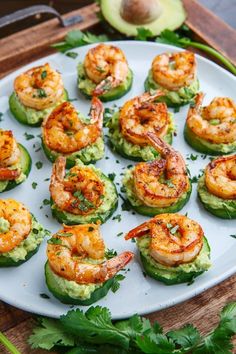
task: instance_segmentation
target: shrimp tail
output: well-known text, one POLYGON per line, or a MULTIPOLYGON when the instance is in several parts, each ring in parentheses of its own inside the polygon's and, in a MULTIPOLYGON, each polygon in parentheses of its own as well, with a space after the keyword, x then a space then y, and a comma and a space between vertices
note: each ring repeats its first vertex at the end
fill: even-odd
POLYGON ((142 237, 144 235, 149 231, 150 227, 150 221, 146 222, 145 222, 137 227, 129 231, 125 236, 125 240, 127 240, 138 237, 142 237))
POLYGON ((149 93, 148 92, 143 94, 140 98, 141 102, 152 102, 159 98, 160 97, 165 95, 165 93, 164 92, 160 90, 156 90, 155 92, 151 94, 149 93))
POLYGON ((108 91, 114 87, 118 86, 120 84, 120 80, 113 78, 115 77, 110 76, 100 82, 93 91, 93 96, 99 96, 106 93, 108 91))
POLYGON ((10 180, 14 180, 18 178, 20 176, 21 172, 19 169, 16 169, 12 170, 8 168, 0 168, 0 181, 10 180))
POLYGON ((104 270, 104 268, 106 273, 106 278, 105 280, 112 278, 114 276, 122 269, 134 258, 134 254, 132 252, 126 251, 115 257, 106 261, 103 265, 102 269, 104 270))
POLYGON ((91 104, 90 114, 91 118, 91 124, 95 124, 96 123, 99 129, 102 129, 103 124, 103 120, 104 108, 102 102, 95 96, 93 96, 91 104))
POLYGON ((66 158, 63 156, 59 156, 53 165, 52 171, 51 184, 52 185, 57 181, 63 181, 64 179, 65 174, 66 158))
POLYGON ((166 143, 161 139, 154 133, 150 132, 148 132, 147 135, 147 137, 151 145, 160 153, 164 156, 166 156, 172 151, 173 151, 172 147, 168 144, 166 143))
POLYGON ((193 106, 190 106, 190 108, 189 112, 191 112, 191 114, 192 114, 199 111, 202 105, 204 97, 205 96, 203 92, 200 92, 196 95, 194 103, 195 102, 193 106))

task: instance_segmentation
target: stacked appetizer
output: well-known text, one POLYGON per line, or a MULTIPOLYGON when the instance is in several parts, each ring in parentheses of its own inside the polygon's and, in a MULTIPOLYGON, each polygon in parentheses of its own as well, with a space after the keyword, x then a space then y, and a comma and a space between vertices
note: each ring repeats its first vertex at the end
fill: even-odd
POLYGON ((106 251, 104 242, 100 233, 98 224, 85 224, 87 225, 66 226, 55 234, 52 238, 48 240, 47 253, 48 260, 45 266, 45 273, 47 286, 54 296, 64 303, 82 305, 89 305, 97 301, 106 295, 113 284, 115 275, 129 263, 134 256, 132 252, 124 252, 119 255, 112 258, 108 259, 106 255, 106 251))
POLYGON ((10 109, 13 115, 20 123, 32 126, 40 126, 42 122, 51 112, 59 104, 67 100, 67 93, 64 87, 60 73, 54 70, 48 63, 28 70, 17 77, 14 83, 14 91, 10 97, 9 102, 10 109))

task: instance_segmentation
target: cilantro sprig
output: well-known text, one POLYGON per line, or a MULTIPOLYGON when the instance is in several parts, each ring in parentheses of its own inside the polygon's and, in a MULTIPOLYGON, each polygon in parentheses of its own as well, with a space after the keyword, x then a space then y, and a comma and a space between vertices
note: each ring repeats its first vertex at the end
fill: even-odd
POLYGON ((125 354, 132 353, 136 354, 140 353, 157 354, 182 354, 186 353, 199 354, 229 354, 233 348, 232 338, 236 333, 236 302, 232 302, 225 306, 221 312, 218 326, 203 338, 197 328, 190 324, 185 325, 179 329, 164 333, 162 327, 156 322, 151 324, 149 320, 136 315, 126 320, 115 322, 112 321, 110 312, 107 308, 98 306, 89 308, 86 312, 78 309, 70 311, 65 315, 61 316, 59 320, 42 318, 30 337, 29 342, 32 348, 38 348, 50 350, 56 347, 68 347, 68 354, 93 353, 114 353, 125 354))

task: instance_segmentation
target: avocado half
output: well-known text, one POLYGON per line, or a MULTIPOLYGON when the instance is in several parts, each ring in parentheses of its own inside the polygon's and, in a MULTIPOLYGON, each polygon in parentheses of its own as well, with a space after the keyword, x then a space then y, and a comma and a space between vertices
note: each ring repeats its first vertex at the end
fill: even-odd
MULTIPOLYGON (((167 28, 171 30, 174 30, 181 26, 185 20, 186 14, 181 0, 156 0, 160 9, 160 10, 155 19, 147 20, 144 24, 143 22, 139 24, 129 22, 123 18, 121 14, 122 12, 122 0, 100 0, 100 5, 101 13, 105 20, 114 28, 118 31, 128 36, 137 36, 137 28, 144 27, 152 32, 153 36, 159 35, 163 30, 167 28)), ((148 4, 148 1, 144 0, 140 0, 138 1, 144 4, 148 4)), ((133 17, 135 18, 136 14, 134 12, 133 17)))

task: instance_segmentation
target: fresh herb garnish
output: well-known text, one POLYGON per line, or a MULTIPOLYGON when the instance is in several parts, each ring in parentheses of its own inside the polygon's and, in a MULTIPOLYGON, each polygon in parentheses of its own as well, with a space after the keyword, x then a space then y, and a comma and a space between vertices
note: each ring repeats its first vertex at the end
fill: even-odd
POLYGON ((137 30, 137 34, 135 38, 135 40, 146 41, 148 40, 146 39, 153 37, 153 33, 148 29, 144 27, 138 27, 137 30))
POLYGON ((43 202, 44 205, 50 205, 50 200, 48 199, 44 199, 43 202))
POLYGON ((65 55, 73 59, 76 59, 78 55, 78 53, 71 51, 67 52, 66 51, 65 55))
POLYGON ((59 232, 58 231, 57 236, 64 237, 71 237, 74 235, 72 233, 68 232, 59 232))
POLYGON ((114 180, 116 176, 116 174, 114 173, 109 173, 108 176, 111 181, 115 181, 114 180))
POLYGON ((96 66, 96 70, 100 73, 104 73, 107 71, 104 69, 100 66, 96 66))
POLYGON ((47 241, 48 244, 61 245, 62 244, 62 240, 59 238, 53 237, 48 240, 47 241))
POLYGON ((115 258, 113 257, 117 256, 117 252, 113 249, 107 249, 105 253, 105 257, 108 259, 115 258))
POLYGON ((50 298, 47 294, 43 293, 39 294, 41 298, 46 299, 50 299, 50 298))
POLYGON ((119 223, 121 220, 121 216, 122 215, 118 214, 111 219, 113 220, 117 220, 119 223))
POLYGON ((187 160, 192 160, 193 161, 197 160, 198 156, 198 155, 191 154, 187 156, 187 160))
MULTIPOLYGON (((117 354, 140 353, 155 354, 207 354, 214 353, 229 354, 233 348, 232 338, 236 333, 236 302, 232 302, 225 306, 221 311, 219 325, 203 338, 200 333, 194 325, 188 324, 178 329, 164 333, 162 328, 157 321, 152 324, 148 319, 135 315, 126 320, 112 322, 110 310, 101 306, 91 307, 85 312, 79 309, 69 311, 66 315, 61 316, 59 320, 51 319, 42 317, 40 321, 30 337, 29 342, 32 348, 36 349, 38 348, 50 350, 57 346, 64 350, 68 347, 73 353, 110 353, 117 354)), ((116 281, 123 280, 124 276, 118 275, 116 281)), ((117 291, 117 284, 114 285, 113 291, 117 291)))
POLYGON ((87 44, 98 43, 107 41, 110 39, 105 35, 99 35, 97 36, 89 32, 82 32, 79 30, 73 30, 68 32, 66 36, 64 41, 57 43, 53 44, 52 47, 63 53, 64 53, 71 49, 86 45, 87 44))
MULTIPOLYGON (((93 208, 94 206, 95 205, 86 198, 84 196, 81 191, 76 191, 73 195, 77 198, 79 202, 78 204, 78 208, 82 211, 86 211, 90 208, 93 208)), ((76 202, 75 207, 77 204, 76 202)))
POLYGON ((44 89, 40 88, 38 90, 37 88, 38 97, 41 98, 46 98, 47 96, 46 91, 44 89))
POLYGON ((103 125, 105 128, 112 117, 115 111, 115 109, 111 108, 105 108, 104 112, 103 121, 103 125))
POLYGON ((117 274, 114 278, 113 285, 112 283, 111 289, 114 294, 120 287, 120 281, 124 280, 125 278, 125 276, 121 274, 117 274))
POLYGON ((37 183, 36 182, 32 182, 32 188, 35 189, 36 189, 37 185, 37 183))
POLYGON ((36 137, 32 134, 28 134, 26 131, 24 134, 26 140, 30 140, 35 138, 36 137))
POLYGON ((121 232, 117 234, 117 237, 119 237, 123 235, 123 232, 121 232))
POLYGON ((43 167, 43 163, 41 161, 37 161, 35 164, 37 168, 37 169, 41 169, 43 167))
POLYGON ((43 72, 42 70, 41 77, 43 80, 47 77, 47 72, 45 69, 43 72))
POLYGON ((229 236, 236 239, 236 234, 232 234, 232 235, 229 236))
POLYGON ((90 232, 94 231, 94 227, 89 226, 88 229, 89 233, 90 232))
POLYGON ((225 57, 217 51, 211 47, 202 43, 197 42, 193 41, 189 38, 185 37, 180 37, 180 35, 168 29, 167 29, 163 31, 162 31, 159 37, 156 38, 156 42, 168 44, 183 48, 194 47, 199 49, 209 54, 209 55, 214 57, 227 67, 227 69, 233 73, 235 76, 236 74, 236 67, 225 57))
POLYGON ((3 120, 3 119, 2 116, 3 118, 3 113, 1 111, 0 114, 0 122, 4 121, 3 120))
POLYGON ((173 188, 175 187, 171 180, 169 179, 170 180, 165 180, 162 182, 168 186, 168 187, 173 188))

